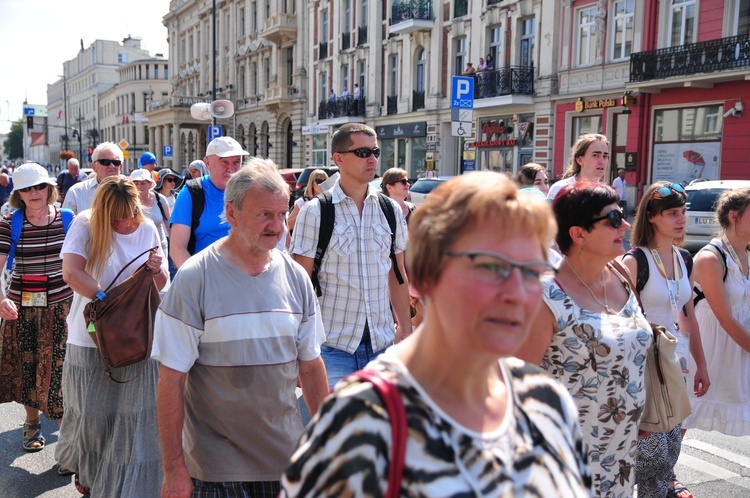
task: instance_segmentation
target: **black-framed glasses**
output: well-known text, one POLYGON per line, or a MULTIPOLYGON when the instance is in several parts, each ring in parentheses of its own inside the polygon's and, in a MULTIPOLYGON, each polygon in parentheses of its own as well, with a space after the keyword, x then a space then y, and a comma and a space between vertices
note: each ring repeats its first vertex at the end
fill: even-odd
POLYGON ((122 164, 122 161, 118 159, 99 159, 95 162, 98 162, 103 166, 107 167, 111 165, 115 165, 113 166, 118 167, 122 164))
POLYGON ((531 261, 522 263, 514 261, 501 254, 488 251, 469 251, 458 253, 447 253, 446 256, 452 258, 468 258, 471 263, 470 273, 472 277, 481 282, 494 285, 500 285, 506 282, 510 277, 514 268, 518 268, 521 274, 523 286, 528 291, 538 291, 541 287, 540 279, 547 277, 554 277, 558 271, 546 261, 531 261))
POLYGON ((39 184, 28 187, 18 189, 19 192, 27 193, 31 191, 33 189, 37 191, 39 191, 47 189, 48 184, 46 183, 42 183, 40 184, 39 184))
POLYGON ((172 177, 168 177, 164 178, 163 182, 170 182, 172 183, 176 182, 176 178, 172 177))
POLYGON ((327 180, 323 178, 317 178, 316 180, 315 178, 315 183, 319 185, 325 182, 327 180))
POLYGON ((398 184, 400 183, 401 185, 409 187, 409 182, 407 178, 403 178, 394 182, 393 181, 393 185, 398 184))
POLYGON ((373 154, 377 159, 380 155, 381 149, 377 147, 373 148, 364 147, 360 147, 360 148, 337 152, 341 154, 347 153, 351 153, 355 154, 358 158, 368 158, 373 154))
POLYGON ((684 188, 681 184, 677 183, 672 183, 674 184, 664 186, 659 188, 654 191, 654 194, 658 194, 662 197, 666 197, 670 196, 674 192, 680 194, 685 194, 684 188))
POLYGON ((624 219, 624 215, 621 210, 617 209, 613 209, 603 216, 592 219, 591 222, 592 224, 603 220, 608 220, 609 223, 613 228, 618 229, 622 226, 622 223, 624 219))

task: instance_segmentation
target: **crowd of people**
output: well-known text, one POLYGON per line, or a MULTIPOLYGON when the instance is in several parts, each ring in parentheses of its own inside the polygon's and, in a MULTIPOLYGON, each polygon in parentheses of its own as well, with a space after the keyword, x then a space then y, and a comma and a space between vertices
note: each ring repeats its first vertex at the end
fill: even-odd
POLYGON ((728 191, 719 198, 716 215, 722 232, 694 257, 683 249, 687 196, 683 185, 657 181, 645 190, 628 221, 626 173, 622 169, 611 187, 603 182, 609 167, 609 141, 601 134, 583 134, 572 147, 564 179, 550 185, 546 167, 530 162, 513 177, 486 171, 457 176, 435 189, 418 208, 409 202, 409 173, 399 168, 388 169, 374 188, 380 150, 376 131, 363 124, 345 124, 333 134, 330 146, 339 174, 311 173, 303 196, 290 206, 290 190, 272 161, 251 156, 230 136, 211 140, 203 160, 190 163, 184 178, 146 153, 129 177, 122 176, 123 155, 117 144, 101 143, 92 154, 93 175, 84 178, 75 159, 55 181, 42 166, 28 162, 14 170, 8 203, 14 211, 0 220, 0 265, 9 269, 0 304, 0 401, 21 403, 26 415, 20 437, 22 450, 38 453, 46 446, 40 416, 58 421, 57 474, 71 475, 80 494, 96 497, 522 496, 619 497, 693 497, 674 472, 684 434, 694 428, 750 436, 750 188, 728 191), (120 271, 133 261, 146 267, 164 298, 155 316, 150 358, 115 370, 126 382, 114 382, 104 367, 83 308, 130 275, 120 271), (645 361, 653 341, 650 323, 661 325, 676 337, 693 414, 664 432, 646 432, 638 427, 647 397, 645 361))

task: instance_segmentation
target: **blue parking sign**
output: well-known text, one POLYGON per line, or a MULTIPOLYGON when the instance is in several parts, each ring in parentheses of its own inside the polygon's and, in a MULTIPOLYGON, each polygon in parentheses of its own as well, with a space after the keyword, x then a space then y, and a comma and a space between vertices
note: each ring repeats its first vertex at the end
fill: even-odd
POLYGON ((216 138, 221 137, 222 135, 222 126, 220 125, 209 125, 208 128, 209 142, 216 138))
POLYGON ((467 109, 472 109, 474 106, 474 77, 453 76, 452 81, 452 92, 451 96, 452 108, 467 109))
POLYGON ((168 145, 164 145, 166 146, 163 146, 163 157, 173 157, 173 151, 172 146, 168 145))

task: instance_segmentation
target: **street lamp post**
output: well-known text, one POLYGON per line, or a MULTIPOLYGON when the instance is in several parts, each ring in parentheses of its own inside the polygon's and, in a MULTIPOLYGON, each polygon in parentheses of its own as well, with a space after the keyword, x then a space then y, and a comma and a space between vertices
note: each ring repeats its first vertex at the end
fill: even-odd
POLYGON ((64 68, 64 74, 59 77, 63 77, 64 105, 63 103, 64 126, 65 126, 64 131, 63 139, 64 143, 64 149, 68 150, 68 117, 67 108, 67 88, 66 83, 65 66, 64 68))

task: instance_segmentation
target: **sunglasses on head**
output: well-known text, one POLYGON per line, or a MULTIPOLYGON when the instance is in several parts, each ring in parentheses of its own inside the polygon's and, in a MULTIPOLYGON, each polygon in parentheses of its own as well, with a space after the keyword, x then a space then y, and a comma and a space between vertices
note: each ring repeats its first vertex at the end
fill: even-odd
POLYGON ((685 193, 684 187, 680 184, 670 184, 672 185, 667 185, 659 188, 654 191, 654 195, 658 194, 658 195, 662 197, 666 197, 671 196, 673 192, 678 193, 685 193))
POLYGON ((44 183, 40 184, 39 184, 23 188, 17 190, 24 193, 26 193, 30 192, 33 189, 37 191, 45 190, 46 189, 48 184, 44 183))
POLYGON ((347 153, 351 153, 355 154, 358 158, 368 158, 373 154, 377 159, 379 157, 381 152, 380 148, 376 147, 371 149, 367 147, 360 147, 360 148, 337 152, 341 154, 347 153))
POLYGON ((609 224, 616 229, 621 228, 624 217, 624 215, 621 210, 617 209, 613 209, 603 216, 592 219, 591 222, 592 224, 603 220, 608 220, 609 224))
POLYGON ((95 162, 98 162, 103 166, 107 167, 111 165, 115 165, 113 166, 118 167, 122 164, 122 161, 117 159, 100 159, 95 162))

